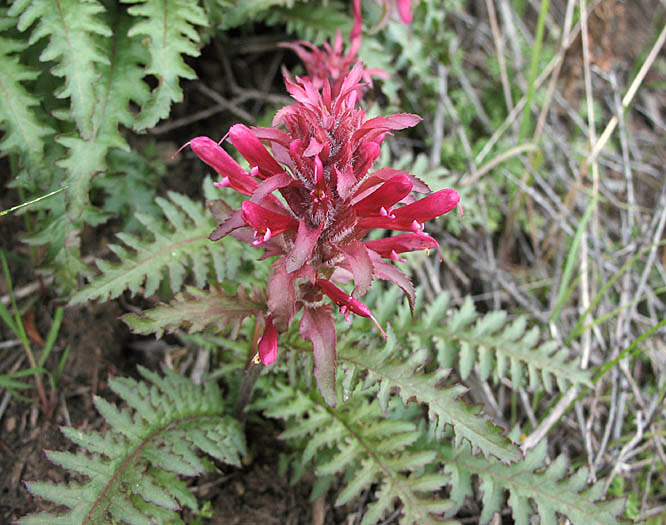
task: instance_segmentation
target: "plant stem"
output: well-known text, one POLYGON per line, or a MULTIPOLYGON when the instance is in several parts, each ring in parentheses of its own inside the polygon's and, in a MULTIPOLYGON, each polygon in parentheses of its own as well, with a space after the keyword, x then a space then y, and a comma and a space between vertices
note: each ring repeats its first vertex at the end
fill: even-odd
POLYGON ((251 400, 253 391, 255 384, 262 372, 264 365, 260 362, 258 363, 253 360, 245 371, 234 409, 234 416, 241 421, 245 418, 245 409, 251 400))

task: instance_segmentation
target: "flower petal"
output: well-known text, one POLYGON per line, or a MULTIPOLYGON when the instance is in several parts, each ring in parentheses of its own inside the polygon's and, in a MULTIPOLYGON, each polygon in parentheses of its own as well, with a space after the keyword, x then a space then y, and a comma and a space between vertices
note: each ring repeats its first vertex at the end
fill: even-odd
POLYGON ((400 201, 410 193, 413 185, 409 177, 403 174, 399 174, 390 179, 369 195, 354 205, 354 209, 358 216, 379 215, 379 210, 383 207, 387 210, 400 201))
POLYGON ((376 240, 364 241, 366 248, 378 253, 383 257, 391 259, 392 253, 401 253, 419 250, 440 249, 439 244, 434 238, 424 233, 407 233, 399 235, 376 240))
POLYGON ((412 21, 413 15, 411 11, 411 0, 396 0, 399 16, 403 24, 410 24, 412 21))
POLYGON ((271 316, 267 316, 264 332, 258 342, 258 351, 260 359, 264 365, 270 365, 276 360, 278 347, 277 342, 277 333, 272 321, 271 316))
POLYGON ((250 195, 256 188, 258 183, 220 146, 210 138, 201 136, 194 138, 188 143, 196 155, 205 163, 214 169, 219 174, 228 180, 229 185, 236 190, 245 195, 250 195))
POLYGON ((345 246, 340 248, 349 264, 353 275, 354 283, 354 289, 352 295, 355 297, 361 297, 366 294, 372 282, 373 276, 373 265, 367 250, 363 243, 355 241, 345 246))
POLYGON ((393 210, 394 218, 380 216, 366 217, 361 219, 358 224, 358 228, 382 228, 406 231, 414 231, 418 232, 426 221, 447 213, 458 206, 460 197, 457 191, 450 189, 445 189, 427 196, 415 202, 393 210))
POLYGON ((383 280, 390 280, 399 286, 403 291, 407 297, 412 316, 414 312, 415 290, 413 284, 407 275, 406 275, 395 266, 380 259, 379 255, 372 252, 370 252, 374 267, 376 277, 383 280))
POLYGON ((253 132, 246 126, 242 124, 236 124, 229 129, 229 138, 232 143, 249 163, 252 168, 258 168, 258 176, 263 179, 284 171, 274 158, 253 132))
POLYGON ((300 324, 300 333, 303 338, 309 340, 313 346, 313 354, 315 367, 314 372, 318 388, 324 399, 330 406, 335 407, 337 403, 336 384, 337 359, 336 354, 336 332, 334 320, 330 312, 324 308, 313 309, 305 308, 300 324))
POLYGON ((384 337, 388 337, 384 331, 372 314, 369 308, 362 302, 349 295, 330 281, 323 279, 318 279, 315 283, 336 305, 360 316, 372 319, 384 337))
POLYGON ((269 230, 272 235, 277 235, 291 229, 296 229, 298 225, 298 221, 293 218, 267 209, 250 201, 244 201, 241 206, 242 212, 242 217, 246 224, 261 232, 265 232, 269 230))

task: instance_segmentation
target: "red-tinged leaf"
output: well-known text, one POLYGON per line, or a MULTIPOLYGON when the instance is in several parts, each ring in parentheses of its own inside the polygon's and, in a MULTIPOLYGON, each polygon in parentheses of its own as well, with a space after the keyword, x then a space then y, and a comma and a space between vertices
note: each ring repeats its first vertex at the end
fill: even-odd
POLYGON ((373 265, 367 250, 363 243, 355 240, 354 242, 340 248, 349 264, 353 275, 354 283, 353 297, 361 297, 366 294, 372 282, 373 276, 373 265))
POLYGON ((315 228, 308 226, 306 222, 301 220, 298 226, 298 230, 292 251, 288 254, 286 262, 286 270, 290 273, 297 271, 304 265, 315 247, 323 229, 323 223, 315 228))
POLYGON ((234 210, 222 199, 214 199, 206 202, 207 205, 213 216, 218 223, 221 223, 228 219, 233 213, 234 210))
POLYGON ((343 200, 346 200, 350 195, 353 189, 357 182, 356 176, 351 168, 341 172, 334 165, 334 172, 336 176, 336 185, 338 193, 343 200))
POLYGON ((209 240, 216 241, 221 239, 236 229, 246 226, 246 222, 242 219, 241 210, 234 210, 232 214, 223 222, 217 226, 209 236, 209 240))
POLYGON ((373 262, 375 275, 379 279, 392 281, 401 288, 407 297, 412 315, 414 311, 415 291, 413 284, 407 275, 406 275, 395 266, 382 260, 378 253, 373 252, 369 252, 373 262))
POLYGON ((272 194, 275 190, 283 188, 295 181, 287 172, 282 172, 270 177, 260 183, 252 195, 251 201, 257 204, 261 204, 266 197, 272 194))
POLYGON ((289 134, 282 130, 274 128, 262 127, 252 127, 251 130, 258 139, 265 140, 281 144, 287 148, 292 139, 289 134))
POLYGON ((324 399, 330 406, 335 407, 337 403, 336 384, 337 361, 336 354, 336 332, 334 320, 330 312, 324 308, 311 309, 305 308, 300 325, 300 333, 303 338, 310 341, 313 345, 314 367, 314 373, 318 388, 324 399))
POLYGON ((280 258, 273 264, 267 287, 268 298, 267 302, 268 308, 271 313, 274 323, 281 332, 285 331, 296 312, 296 293, 294 287, 294 279, 296 278, 294 274, 290 274, 286 271, 284 258, 280 258))
POLYGON ((423 119, 419 115, 402 113, 389 116, 378 116, 364 122, 360 128, 353 133, 351 142, 356 143, 360 141, 373 141, 385 133, 390 130, 399 130, 415 126, 423 119))
POLYGON ((35 321, 34 310, 30 309, 26 314, 23 319, 24 329, 25 327, 26 334, 31 341, 42 346, 46 344, 36 328, 35 321))
POLYGON ((168 304, 161 304, 140 314, 127 314, 121 318, 135 333, 146 334, 155 333, 156 337, 161 337, 165 331, 169 332, 185 328, 189 334, 203 331, 210 326, 217 332, 222 331, 230 323, 235 331, 239 329, 241 321, 245 318, 265 311, 265 306, 257 297, 250 297, 241 287, 236 295, 231 295, 219 288, 213 288, 204 290, 193 287, 187 287, 185 291, 180 293, 168 304))

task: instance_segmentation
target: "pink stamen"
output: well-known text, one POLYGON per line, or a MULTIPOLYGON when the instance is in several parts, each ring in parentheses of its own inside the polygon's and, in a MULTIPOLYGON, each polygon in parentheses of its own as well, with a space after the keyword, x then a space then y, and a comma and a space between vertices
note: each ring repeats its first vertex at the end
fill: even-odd
POLYGON ((258 166, 253 166, 250 171, 250 175, 254 177, 258 176, 259 170, 258 166))
POLYGON ((411 225, 411 230, 417 233, 423 232, 424 228, 424 225, 420 223, 416 220, 414 220, 411 225))
POLYGON ((400 258, 395 250, 391 250, 391 252, 389 258, 394 261, 399 262, 406 262, 408 261, 404 258, 400 258))

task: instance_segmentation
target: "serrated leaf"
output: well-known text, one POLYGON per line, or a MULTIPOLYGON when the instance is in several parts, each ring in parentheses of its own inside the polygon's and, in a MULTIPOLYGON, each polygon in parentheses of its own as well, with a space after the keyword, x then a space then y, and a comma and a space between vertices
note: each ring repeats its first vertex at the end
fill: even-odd
MULTIPOLYGON (((40 168, 43 161, 44 138, 52 134, 54 130, 47 124, 46 114, 40 110, 40 101, 38 97, 34 96, 24 87, 23 83, 34 80, 40 73, 21 64, 15 54, 24 50, 26 46, 23 42, 5 37, 0 37, 0 90, 0 123, 5 131, 0 144, 0 149, 4 152, 18 152, 23 154, 28 169, 31 173, 40 168)), ((8 17, 5 23, 10 23, 15 20, 8 17)))
POLYGON ((83 484, 58 485, 30 482, 28 486, 32 493, 68 507, 69 511, 57 516, 45 513, 25 517, 19 523, 106 523, 110 521, 135 523, 170 522, 178 518, 177 512, 182 504, 195 508, 196 502, 176 475, 197 475, 206 469, 198 454, 209 452, 222 461, 240 465, 239 456, 245 452, 244 438, 239 423, 224 414, 225 406, 219 389, 214 382, 199 386, 171 371, 165 371, 166 379, 141 368, 142 375, 156 379, 158 384, 149 385, 139 381, 123 379, 111 379, 111 387, 120 398, 132 399, 131 404, 139 413, 122 410, 101 398, 95 398, 95 405, 110 426, 109 434, 103 437, 95 433, 87 435, 73 429, 65 429, 64 434, 71 437, 86 450, 76 453, 49 452, 48 457, 58 464, 91 478, 83 484))
POLYGON ((9 12, 9 16, 18 16, 18 29, 24 31, 37 22, 32 31, 29 43, 32 44, 47 36, 49 40, 40 57, 41 62, 53 61, 57 63, 51 70, 53 75, 64 78, 64 87, 56 96, 70 99, 72 114, 83 139, 90 139, 93 132, 93 115, 96 98, 95 88, 98 77, 97 65, 108 63, 108 59, 99 48, 97 38, 111 36, 111 30, 98 16, 105 10, 96 0, 60 0, 56 9, 50 0, 21 0, 14 2, 9 12))
POLYGON ((454 514, 464 501, 464 497, 471 494, 472 474, 480 478, 483 495, 483 511, 480 523, 488 523, 494 513, 500 511, 504 500, 504 491, 509 490, 509 502, 515 523, 530 523, 530 517, 538 514, 542 522, 557 522, 556 515, 563 516, 575 525, 610 525, 622 522, 616 517, 622 510, 621 500, 606 502, 596 501, 601 494, 594 496, 583 490, 586 485, 587 470, 583 468, 575 472, 573 476, 566 478, 569 464, 564 456, 560 456, 544 471, 547 443, 542 441, 528 453, 523 461, 508 466, 496 460, 473 456, 468 445, 456 450, 447 446, 438 447, 447 473, 452 474, 452 483, 455 488, 450 497, 458 503, 449 513, 454 514), (536 508, 531 503, 536 502, 536 508))
POLYGON ((127 33, 130 38, 141 36, 150 56, 150 61, 145 71, 145 75, 152 75, 158 79, 158 85, 150 97, 144 104, 134 123, 135 129, 141 130, 153 127, 159 120, 168 116, 172 103, 182 101, 183 95, 179 84, 181 78, 188 79, 196 78, 195 72, 184 62, 184 55, 195 57, 199 55, 198 43, 199 37, 195 26, 207 26, 206 15, 198 3, 185 0, 123 0, 124 3, 135 4, 127 11, 138 20, 127 33))
POLYGON ((440 369, 428 375, 418 369, 424 364, 428 352, 422 351, 413 352, 407 360, 402 361, 391 356, 390 352, 377 350, 370 352, 365 349, 345 345, 339 353, 339 359, 371 372, 382 382, 387 382, 396 390, 404 402, 413 399, 424 404, 428 409, 431 419, 435 419, 438 432, 442 432, 446 424, 451 425, 454 431, 456 444, 460 443, 463 439, 469 441, 475 449, 481 450, 486 456, 493 455, 506 462, 514 462, 522 457, 520 450, 504 435, 502 430, 491 423, 488 418, 481 416, 479 407, 468 407, 460 398, 466 389, 462 385, 440 388, 439 384, 448 374, 447 370, 440 369))
POLYGON ((237 328, 243 319, 264 311, 266 307, 257 299, 252 299, 239 287, 238 294, 230 295, 220 288, 211 288, 207 290, 201 290, 194 287, 186 287, 185 291, 178 294, 174 300, 167 304, 163 304, 139 314, 126 314, 121 318, 134 332, 144 334, 154 333, 158 339, 167 331, 183 328, 190 334, 202 331, 211 326, 218 332, 222 332, 230 322, 237 328))
POLYGON ((204 210, 203 206, 180 194, 169 192, 170 201, 158 198, 157 202, 162 210, 176 203, 179 224, 185 224, 184 228, 176 229, 173 223, 161 221, 149 215, 137 214, 137 218, 152 235, 152 240, 124 234, 118 235, 130 249, 119 245, 109 245, 121 260, 118 264, 97 259, 97 265, 103 273, 89 285, 76 293, 71 300, 71 305, 95 299, 104 300, 115 298, 127 289, 135 295, 145 282, 144 295, 153 295, 167 273, 173 293, 180 291, 190 262, 197 261, 193 266, 202 268, 195 276, 197 286, 203 287, 208 276, 214 271, 218 282, 227 277, 233 279, 242 258, 251 256, 235 239, 229 238, 216 243, 209 240, 208 235, 216 225, 215 220, 204 210), (213 261, 217 261, 226 254, 223 264, 208 265, 213 261))

